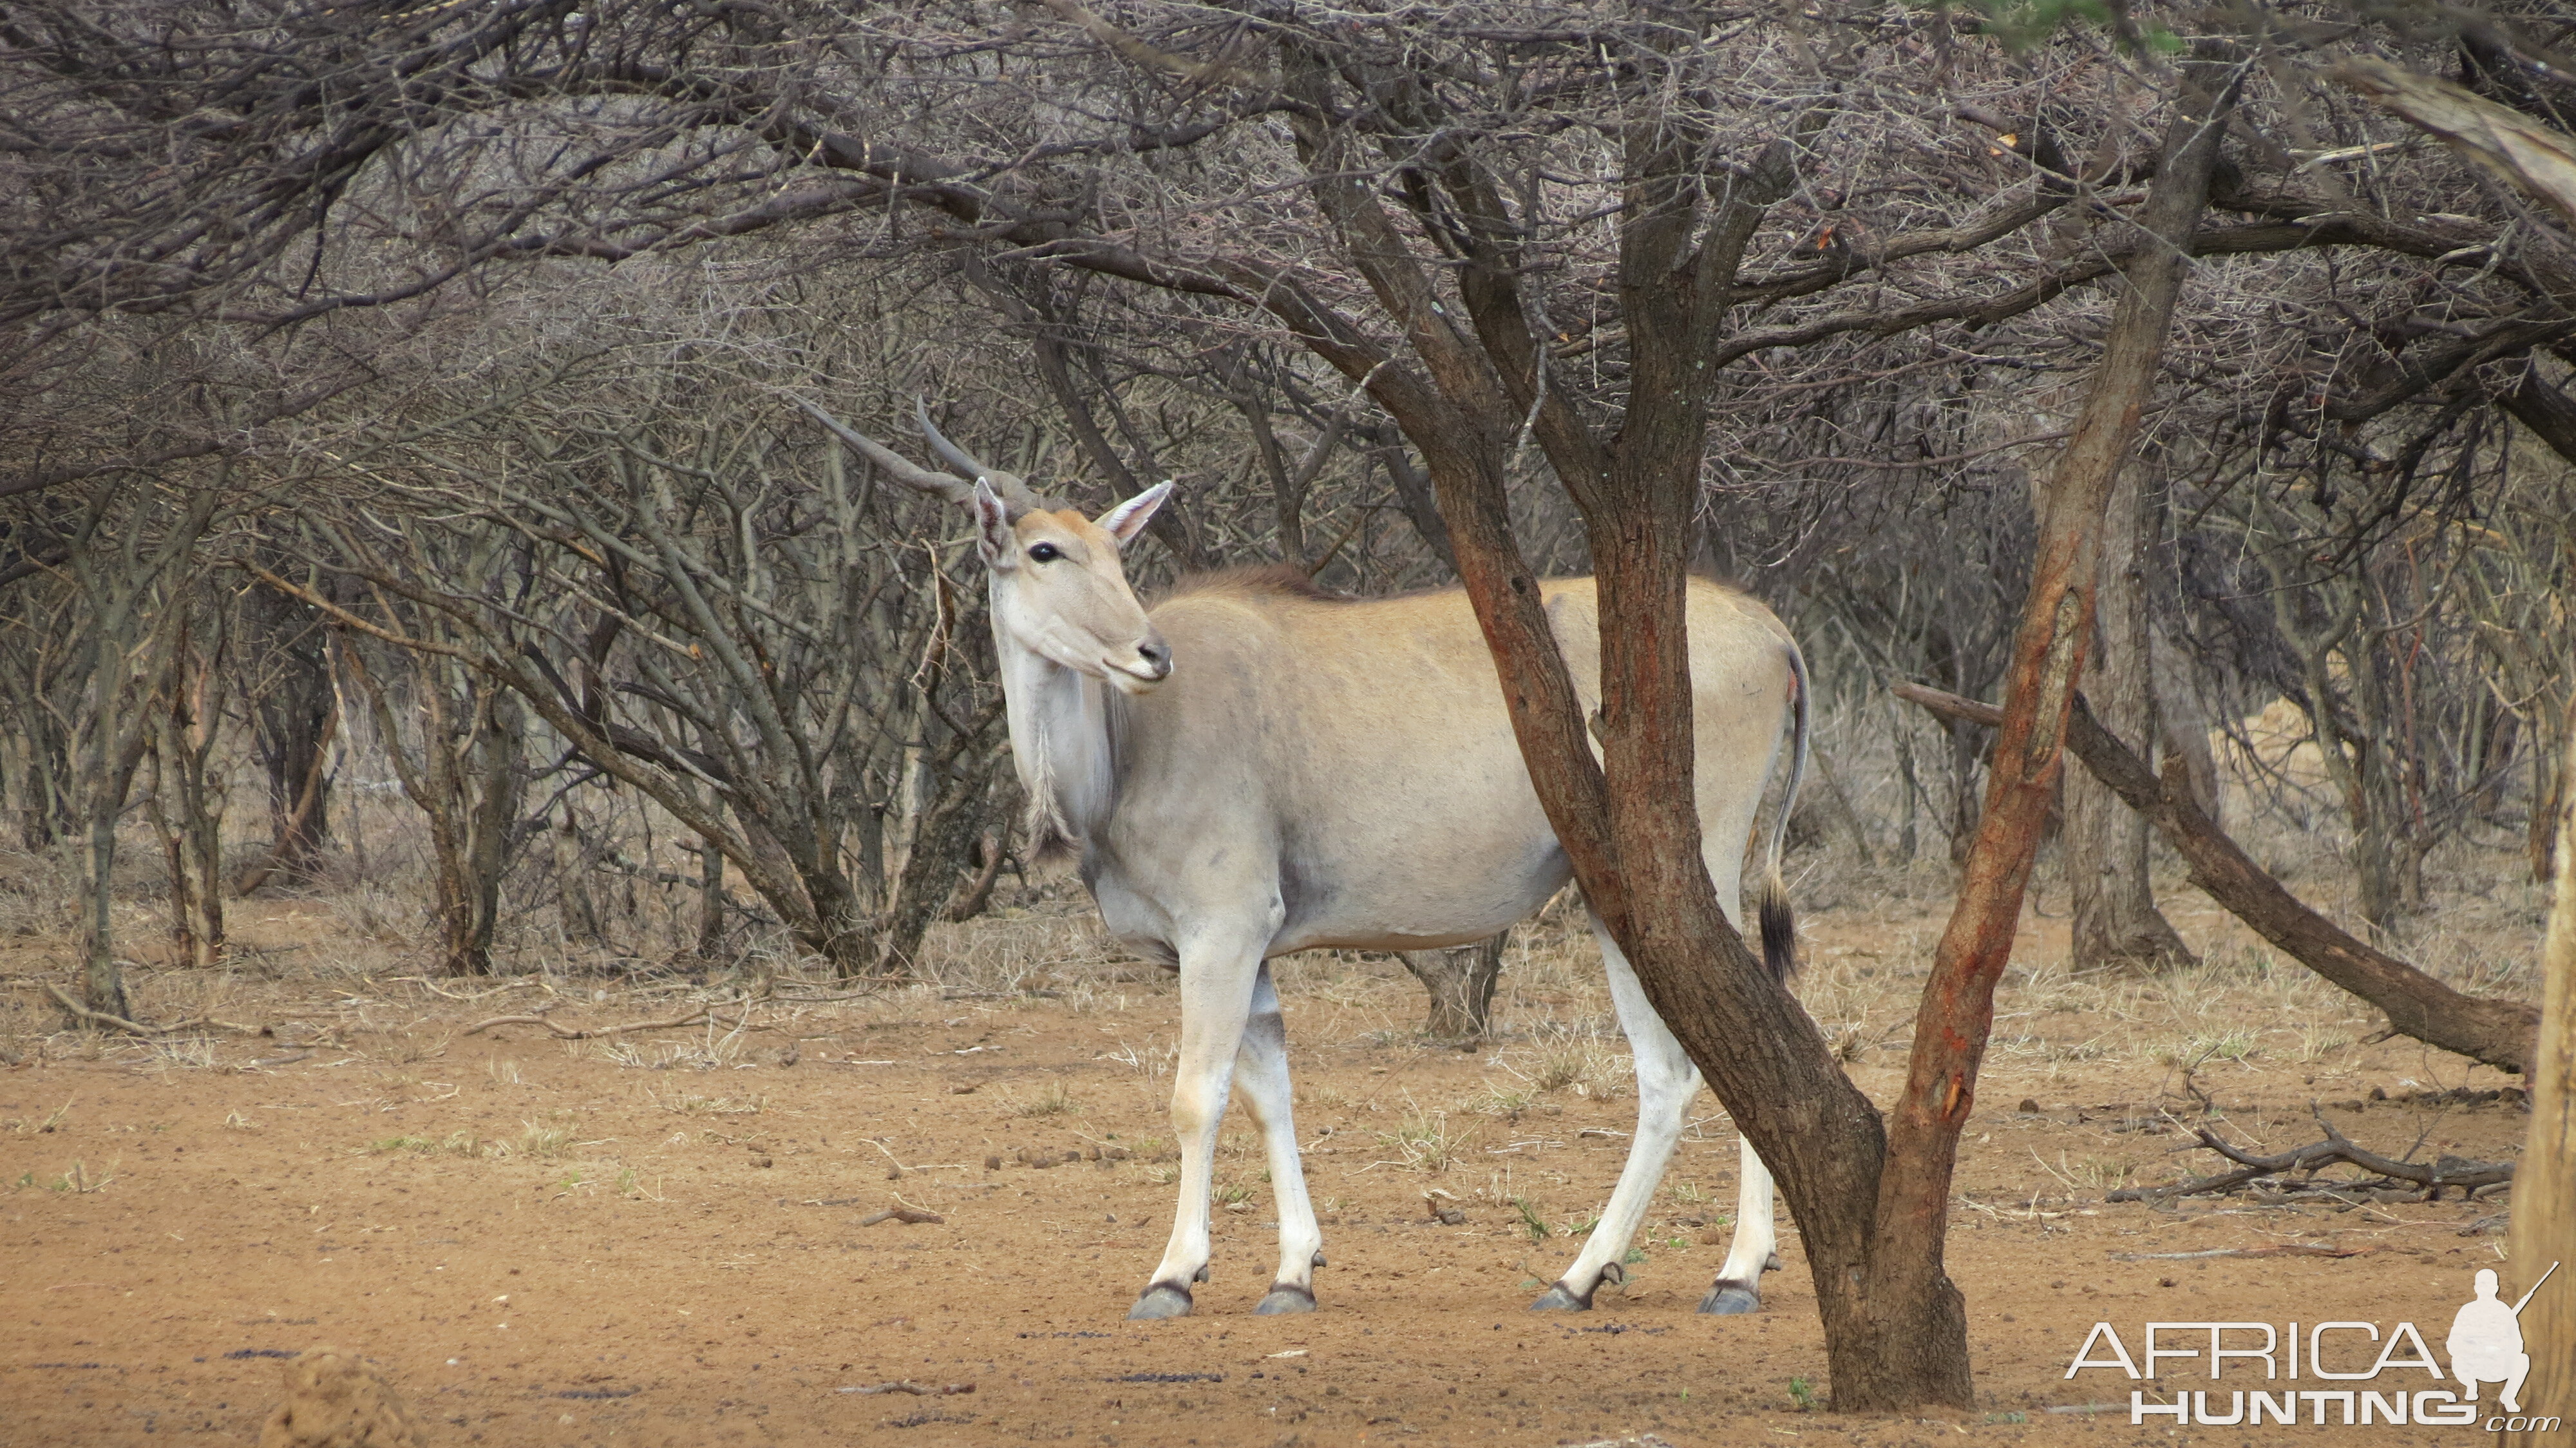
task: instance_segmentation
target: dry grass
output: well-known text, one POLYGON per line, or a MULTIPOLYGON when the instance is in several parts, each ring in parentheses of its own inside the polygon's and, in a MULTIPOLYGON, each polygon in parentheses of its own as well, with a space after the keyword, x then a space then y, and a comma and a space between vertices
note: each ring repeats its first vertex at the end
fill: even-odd
POLYGON ((1061 1080, 1050 1080, 1042 1087, 1032 1092, 1005 1099, 1004 1108, 1007 1115, 1020 1119, 1044 1119, 1075 1114, 1082 1108, 1069 1094, 1061 1080))
POLYGON ((1478 1123, 1454 1129, 1446 1112, 1427 1112, 1414 1106, 1393 1130, 1373 1133, 1379 1149, 1376 1164, 1403 1170, 1436 1173, 1446 1172, 1468 1158, 1478 1135, 1478 1123))

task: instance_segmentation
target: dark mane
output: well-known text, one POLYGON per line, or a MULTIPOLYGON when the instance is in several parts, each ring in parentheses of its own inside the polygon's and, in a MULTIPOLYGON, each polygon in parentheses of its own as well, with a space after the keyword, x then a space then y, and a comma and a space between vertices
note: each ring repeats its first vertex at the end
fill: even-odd
POLYGON ((1178 578, 1161 596, 1166 599, 1189 595, 1228 594, 1242 596, 1291 597, 1320 602, 1355 602, 1349 595, 1335 593, 1318 586, 1303 568, 1295 564, 1281 563, 1190 573, 1178 578))

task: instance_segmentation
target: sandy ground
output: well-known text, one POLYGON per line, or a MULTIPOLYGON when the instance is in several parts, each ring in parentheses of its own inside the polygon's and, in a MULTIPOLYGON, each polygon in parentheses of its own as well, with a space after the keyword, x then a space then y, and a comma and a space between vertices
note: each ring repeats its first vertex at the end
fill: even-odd
MULTIPOLYGON (((1045 995, 912 988, 845 1002, 753 1005, 747 1021, 566 1043, 531 1025, 466 1026, 547 999, 574 1026, 672 1017, 733 988, 525 983, 470 1004, 384 974, 141 978, 137 1010, 165 1020, 200 1007, 277 1030, 146 1048, 56 1033, 33 988, 44 950, 0 950, 0 1040, 22 1056, 0 1084, 0 1445, 250 1442, 277 1397, 282 1357, 332 1343, 379 1364, 439 1444, 1559 1444, 1652 1436, 1668 1443, 2476 1443, 2478 1427, 2132 1427, 2123 1374, 2065 1371, 2097 1320, 2141 1352, 2145 1322, 2412 1321, 2434 1346, 2503 1240, 2496 1201, 2276 1206, 2202 1198, 2168 1209, 2104 1201, 2110 1187, 2216 1169, 2185 1132, 2206 1123, 2272 1151, 2317 1138, 2310 1101, 2382 1151, 2510 1157, 2524 1126, 2515 1101, 2434 1096, 2513 1083, 2406 1041, 2364 1045, 2371 1017, 2297 969, 2268 966, 2193 898, 2175 902, 2186 934, 2218 945, 2209 970, 2161 981, 2067 979, 2061 922, 2035 918, 2021 948, 1961 1165, 1948 1264, 1967 1298, 1979 1401, 1975 1412, 1890 1422, 1805 1411, 1830 1391, 1811 1289, 1793 1226, 1758 1316, 1711 1320, 1692 1311, 1723 1255, 1736 1145, 1713 1097, 1658 1197, 1623 1294, 1605 1288, 1591 1314, 1533 1316, 1523 1307, 1564 1265, 1619 1169, 1635 1109, 1588 952, 1560 919, 1515 948, 1495 1043, 1468 1054, 1419 1041, 1420 991, 1389 962, 1304 957, 1281 967, 1309 1178, 1328 1225, 1317 1315, 1253 1318, 1276 1248, 1258 1151, 1239 1128, 1220 1151, 1215 1273, 1191 1319, 1132 1325, 1122 1315, 1158 1257, 1174 1204, 1162 1110, 1178 997, 1158 974, 1091 949, 1007 982, 1045 995), (898 1204, 938 1213, 936 1224, 868 1219, 898 1204), (1435 1188, 1464 1210, 1459 1226, 1427 1214, 1435 1188)), ((1810 910, 1804 999, 1877 1099, 1896 1089, 1911 1000, 1937 916, 1810 910)), ((272 905, 236 917, 247 943, 327 943, 333 916, 272 905)), ((2199 1359, 2166 1364, 2159 1391, 2212 1388, 2199 1359)), ((2423 1369, 2389 1369, 2381 1386, 2434 1387, 2423 1369)), ((2220 1387, 2265 1386, 2233 1361, 2220 1387)))

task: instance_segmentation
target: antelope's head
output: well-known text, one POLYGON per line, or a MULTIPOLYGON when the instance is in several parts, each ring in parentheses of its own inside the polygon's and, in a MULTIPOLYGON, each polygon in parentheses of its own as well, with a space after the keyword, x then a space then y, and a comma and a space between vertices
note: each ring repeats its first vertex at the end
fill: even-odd
POLYGON ((972 502, 978 525, 978 547, 990 574, 995 627, 1010 639, 1060 665, 1103 680, 1127 694, 1145 693, 1168 677, 1173 663, 1170 648, 1152 626, 1124 576, 1119 552, 1148 522, 1173 488, 1164 482, 1090 520, 1073 510, 1030 509, 1015 515, 985 477, 979 477, 972 502))
POLYGON ((979 553, 988 568, 995 628, 1010 643, 1132 695, 1146 693, 1170 675, 1173 662, 1170 648, 1155 630, 1124 576, 1120 550, 1144 529, 1174 488, 1170 481, 1158 485, 1090 520, 1074 509, 1050 509, 1019 476, 987 466, 942 435, 918 403, 917 420, 935 451, 974 479, 924 469, 857 433, 808 402, 806 409, 842 440, 900 483, 967 506, 976 521, 979 553))

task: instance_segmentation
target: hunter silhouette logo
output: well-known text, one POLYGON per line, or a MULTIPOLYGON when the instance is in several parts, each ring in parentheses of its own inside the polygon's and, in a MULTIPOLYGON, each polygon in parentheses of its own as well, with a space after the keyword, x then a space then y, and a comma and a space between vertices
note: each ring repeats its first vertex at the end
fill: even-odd
POLYGON ((2499 1403, 2509 1413, 2520 1413, 2519 1393, 2530 1370, 2530 1359, 2524 1348, 2518 1316, 2558 1267, 2555 1261, 2528 1293, 2509 1307, 2498 1298, 2498 1275, 2491 1269, 2479 1269, 2474 1278, 2475 1298, 2458 1310, 2446 1342, 2454 1376, 2462 1383, 2467 1401, 2476 1402, 2480 1382, 2500 1382, 2499 1403))
POLYGON ((2500 1299, 2498 1273, 2484 1268, 2473 1274, 2473 1297, 2456 1311, 2444 1345, 2451 1369, 2448 1377, 2416 1324, 2342 1320, 2279 1325, 2260 1322, 2150 1322, 2143 1325, 2142 1351, 2134 1357, 2113 1324, 2096 1322, 2065 1373, 2068 1380, 2089 1369, 2113 1370, 2150 1387, 2131 1390, 2131 1424, 2167 1417, 2179 1425, 2467 1425, 2481 1423, 2480 1387, 2493 1383, 2501 1413, 2482 1419, 2486 1430, 2552 1432, 2564 1427, 2558 1416, 2523 1416, 2521 1394, 2532 1368, 2519 1317, 2560 1265, 2553 1262, 2515 1303, 2500 1299), (2153 1388, 2169 1372, 2168 1360, 2203 1361, 2212 1389, 2153 1388), (2260 1376, 2264 1387, 2219 1389, 2214 1386, 2228 1373, 2260 1376))

